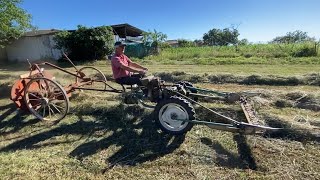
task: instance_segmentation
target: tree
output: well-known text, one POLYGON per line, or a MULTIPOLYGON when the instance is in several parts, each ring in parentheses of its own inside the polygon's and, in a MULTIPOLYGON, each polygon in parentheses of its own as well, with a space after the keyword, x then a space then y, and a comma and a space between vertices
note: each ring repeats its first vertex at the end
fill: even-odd
POLYGON ((248 45, 249 43, 248 39, 243 39, 239 41, 238 44, 239 45, 248 45))
POLYGON ((232 27, 233 28, 226 28, 222 30, 220 29, 215 29, 215 28, 208 31, 208 33, 205 33, 203 37, 204 44, 212 46, 221 46, 234 45, 238 43, 238 36, 240 35, 237 29, 232 27))
POLYGON ((28 30, 34 29, 34 28, 31 24, 31 15, 29 14, 24 10, 17 6, 23 1, 21 0, 0 0, 0 47, 3 47, 7 45, 11 41, 20 37, 28 30))
POLYGON ((153 32, 149 30, 148 32, 144 32, 143 35, 143 42, 148 42, 159 43, 163 42, 167 39, 167 35, 161 32, 159 32, 154 29, 154 31, 153 32))
MULTIPOLYGON (((160 48, 165 41, 166 41, 167 37, 167 35, 161 32, 159 32, 154 29, 154 31, 153 32, 149 30, 148 32, 144 32, 143 35, 143 42, 146 43, 148 42, 151 43, 152 49, 150 52, 151 54, 153 53, 158 54, 160 50, 160 48)), ((149 55, 149 52, 148 53, 149 55)))
POLYGON ((194 44, 197 46, 203 46, 204 43, 203 40, 200 40, 196 39, 195 41, 194 39, 194 44))
POLYGON ((102 59, 107 55, 112 54, 114 41, 113 32, 112 28, 109 26, 102 26, 94 28, 88 28, 84 26, 78 25, 78 29, 72 32, 64 31, 59 32, 55 35, 54 40, 56 41, 56 45, 58 49, 62 49, 67 51, 71 59, 78 60, 87 60, 102 59))
POLYGON ((189 41, 184 39, 178 39, 178 46, 181 47, 194 47, 196 45, 193 41, 189 41))
POLYGON ((287 43, 285 44, 294 43, 299 43, 309 41, 315 41, 315 39, 308 36, 307 33, 308 32, 299 31, 301 30, 297 30, 293 32, 288 32, 286 35, 277 37, 272 40, 271 43, 287 43))

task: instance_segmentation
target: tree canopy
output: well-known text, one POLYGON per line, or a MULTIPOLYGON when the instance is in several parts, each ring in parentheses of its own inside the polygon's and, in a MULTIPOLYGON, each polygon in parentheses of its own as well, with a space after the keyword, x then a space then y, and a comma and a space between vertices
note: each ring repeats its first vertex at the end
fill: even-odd
POLYGON ((23 1, 21 0, 0 0, 0 47, 3 47, 7 45, 12 40, 17 39, 24 33, 28 30, 30 30, 34 28, 31 24, 31 15, 29 14, 24 10, 18 6, 23 1))
POLYGON ((154 29, 154 31, 153 32, 149 30, 148 32, 144 32, 143 35, 143 42, 152 42, 157 44, 160 43, 164 42, 167 38, 167 35, 161 32, 159 32, 154 29))
POLYGON ((270 42, 273 43, 288 43, 286 44, 293 43, 299 43, 309 41, 314 41, 315 39, 308 36, 307 32, 299 31, 301 30, 297 30, 293 32, 288 32, 287 34, 283 36, 279 36, 275 38, 270 42))
POLYGON ((238 43, 238 36, 240 35, 237 29, 233 28, 217 29, 215 28, 208 31, 208 32, 203 35, 203 40, 205 45, 216 46, 225 46, 233 44, 233 45, 238 43))

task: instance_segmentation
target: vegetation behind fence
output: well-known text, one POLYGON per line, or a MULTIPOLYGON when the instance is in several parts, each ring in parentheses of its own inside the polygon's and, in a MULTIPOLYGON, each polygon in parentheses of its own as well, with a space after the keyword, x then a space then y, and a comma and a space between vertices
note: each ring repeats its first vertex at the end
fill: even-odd
POLYGON ((316 43, 306 42, 308 43, 280 44, 253 44, 238 46, 215 46, 191 47, 163 48, 161 52, 157 55, 153 55, 145 57, 144 60, 148 60, 162 62, 167 63, 165 62, 171 63, 174 61, 180 62, 184 62, 184 64, 241 64, 256 64, 273 63, 302 64, 320 64, 319 55, 319 50, 318 52, 319 45, 316 43))

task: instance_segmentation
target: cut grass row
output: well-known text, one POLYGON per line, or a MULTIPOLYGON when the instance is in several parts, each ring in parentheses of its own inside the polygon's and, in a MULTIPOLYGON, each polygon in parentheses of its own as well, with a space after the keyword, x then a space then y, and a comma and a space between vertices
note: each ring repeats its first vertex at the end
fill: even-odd
MULTIPOLYGON (((19 75, 26 73, 27 68, 17 64, 13 66, 2 66, 0 72, 1 89, 0 100, 0 179, 320 179, 319 157, 320 153, 319 137, 320 117, 318 111, 285 106, 281 107, 275 105, 278 100, 300 100, 301 96, 319 98, 319 86, 274 86, 262 85, 195 83, 200 87, 230 92, 237 92, 246 90, 263 92, 263 102, 261 99, 258 111, 259 117, 272 127, 282 127, 286 129, 278 133, 243 137, 236 134, 209 129, 208 127, 197 125, 185 136, 175 137, 164 134, 154 124, 152 112, 137 106, 127 106, 120 103, 121 98, 117 95, 107 93, 86 91, 78 93, 71 99, 71 110, 65 119, 57 125, 48 127, 31 116, 16 110, 9 98, 10 86, 19 75)), ((152 73, 161 72, 171 73, 175 71, 184 71, 185 75, 224 74, 229 73, 236 77, 258 74, 265 78, 269 75, 288 76, 299 76, 313 72, 319 72, 319 67, 303 65, 287 65, 280 67, 276 65, 250 65, 246 66, 238 65, 201 66, 195 65, 160 65, 151 63, 147 65, 152 73)), ((235 105, 224 104, 218 103, 207 103, 210 107, 227 114, 239 111, 239 107, 235 105)), ((75 79, 58 71, 50 69, 58 81, 65 85, 75 79)), ((110 77, 112 68, 104 60, 90 64, 100 69, 110 77)), ((210 114, 202 113, 201 118, 210 118, 210 114)))

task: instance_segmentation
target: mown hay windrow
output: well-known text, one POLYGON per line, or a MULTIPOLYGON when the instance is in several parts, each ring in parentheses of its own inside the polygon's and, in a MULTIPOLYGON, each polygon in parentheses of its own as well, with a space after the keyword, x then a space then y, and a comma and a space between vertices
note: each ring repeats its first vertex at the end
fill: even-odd
POLYGON ((223 74, 219 75, 210 75, 207 77, 210 82, 213 83, 239 83, 242 79, 242 77, 237 77, 231 74, 223 74))
MULTIPOLYGON (((168 82, 188 81, 192 83, 200 83, 207 82, 215 84, 232 83, 236 84, 257 85, 264 85, 283 86, 306 85, 310 84, 307 78, 313 77, 313 80, 317 80, 316 76, 313 74, 300 77, 290 77, 268 76, 252 75, 247 77, 239 76, 235 76, 231 74, 210 75, 208 74, 201 75, 195 74, 189 74, 182 72, 174 72, 170 73, 166 72, 162 72, 155 75, 158 76, 162 79, 168 82)), ((271 98, 272 105, 278 108, 289 108, 287 107, 295 108, 306 109, 314 111, 320 111, 320 100, 313 96, 305 94, 301 92, 291 92, 276 98, 266 96, 267 100, 271 98)))
POLYGON ((253 85, 251 84, 260 85, 282 85, 287 86, 291 85, 292 86, 302 84, 304 82, 296 77, 286 77, 270 76, 266 76, 266 77, 258 75, 252 75, 247 77, 242 81, 239 83, 244 84, 253 85))
POLYGON ((249 85, 262 85, 285 86, 308 85, 316 86, 320 85, 320 74, 308 74, 301 76, 291 76, 287 77, 270 75, 266 75, 264 76, 260 75, 240 76, 236 76, 232 74, 210 74, 204 73, 203 75, 197 74, 190 74, 183 72, 176 71, 174 72, 163 72, 155 73, 154 75, 159 77, 163 80, 170 82, 185 81, 189 81, 195 83, 202 83, 207 82, 216 84, 231 83, 249 85))

